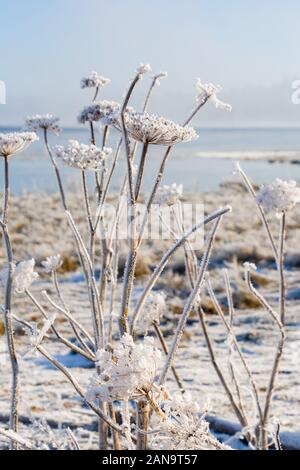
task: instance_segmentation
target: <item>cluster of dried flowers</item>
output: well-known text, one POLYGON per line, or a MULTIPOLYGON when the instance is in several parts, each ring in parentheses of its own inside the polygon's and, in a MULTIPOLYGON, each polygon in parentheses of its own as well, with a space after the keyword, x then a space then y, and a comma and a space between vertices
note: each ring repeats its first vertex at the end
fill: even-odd
MULTIPOLYGON (((48 142, 48 133, 60 134, 59 118, 50 115, 29 117, 25 124, 26 132, 0 135, 0 155, 4 160, 5 177, 3 210, 1 224, 8 263, 0 273, 0 282, 4 292, 3 312, 12 371, 11 418, 9 430, 0 429, 0 434, 9 439, 13 448, 41 448, 34 438, 27 440, 19 434, 19 368, 13 328, 13 321, 20 321, 30 334, 32 349, 52 363, 72 385, 79 396, 99 419, 99 443, 101 449, 113 448, 144 449, 229 449, 211 434, 205 417, 193 399, 189 397, 174 365, 174 361, 191 309, 197 311, 212 362, 228 396, 231 405, 245 431, 245 435, 251 445, 264 449, 268 447, 269 411, 283 348, 285 307, 283 261, 285 215, 299 200, 299 190, 294 182, 276 181, 256 194, 245 173, 238 166, 238 171, 254 199, 273 249, 279 273, 280 298, 279 313, 275 311, 253 285, 251 279, 251 263, 245 266, 247 286, 271 316, 281 333, 275 363, 264 406, 257 392, 257 386, 213 290, 207 272, 217 230, 224 215, 230 211, 231 207, 217 209, 175 240, 149 277, 138 300, 133 302, 132 296, 135 284, 135 270, 152 204, 170 207, 180 203, 183 192, 182 185, 160 186, 169 155, 174 145, 197 139, 197 133, 189 124, 208 100, 217 107, 230 111, 232 107, 218 98, 221 87, 197 81, 197 106, 182 126, 164 118, 146 112, 154 88, 167 73, 159 73, 153 76, 141 112, 135 111, 129 104, 133 91, 143 76, 151 71, 150 65, 141 64, 136 70, 122 104, 104 100, 95 103, 98 92, 111 81, 95 72, 82 79, 80 88, 95 88, 94 100, 80 112, 78 119, 79 123, 90 125, 90 142, 85 144, 71 139, 66 147, 59 145, 51 147, 48 142), (36 132, 41 132, 54 170, 63 209, 72 234, 85 279, 91 315, 90 328, 78 322, 62 298, 57 274, 63 262, 60 255, 49 256, 41 263, 45 273, 51 274, 55 291, 60 301, 59 306, 48 292, 44 293, 55 313, 50 315, 29 290, 31 285, 37 278, 34 259, 15 263, 7 225, 8 215, 8 158, 23 150, 37 139, 36 132), (169 310, 165 295, 153 289, 171 256, 180 248, 189 246, 189 236, 205 225, 210 226, 200 262, 192 251, 185 250, 184 254, 190 287, 190 293, 171 341, 167 345, 160 327, 160 319, 169 310), (256 405, 254 426, 242 403, 242 392, 237 384, 234 392, 222 373, 215 357, 206 324, 201 301, 201 294, 205 284, 217 312, 226 326, 234 352, 238 354, 249 380, 256 405), (60 162, 81 170, 83 186, 83 207, 86 213, 88 243, 79 231, 68 205, 60 170, 60 162), (95 364, 87 391, 66 367, 50 354, 47 348, 47 338, 53 334, 58 341, 95 364), (167 147, 157 174, 153 175, 153 188, 147 199, 142 226, 136 222, 137 202, 143 183, 145 163, 152 145, 167 147), (126 166, 120 187, 111 232, 107 230, 104 206, 119 155, 123 148, 126 166), (10 309, 14 292, 27 295, 44 319, 43 327, 39 328, 18 318, 10 309), (131 212, 127 259, 123 273, 118 272, 119 242, 117 233, 125 195, 131 212), (279 247, 275 244, 264 210, 278 212, 281 223, 279 247), (77 343, 61 335, 57 321, 58 315, 63 315, 76 335, 77 343), (170 396, 164 383, 169 375, 173 375, 181 394, 170 396), (109 132, 118 132, 119 138, 115 153, 107 145, 109 132), (90 196, 85 175, 86 170, 93 170, 95 190, 90 196), (97 147, 95 129, 98 124, 103 135, 101 145, 97 147), (122 402, 121 420, 116 418, 116 402, 122 402), (148 335, 151 330, 156 334, 156 340, 148 335), (100 265, 100 280, 95 276, 100 265), (100 256, 96 250, 96 244, 101 247, 100 256), (135 155, 140 148, 140 159, 135 155), (101 231, 101 242, 97 237, 101 231)), ((229 308, 233 316, 229 276, 225 272, 225 282, 229 308)), ((67 437, 71 444, 61 445, 80 449, 76 436, 71 431, 67 437)), ((51 438, 51 447, 60 448, 60 444, 51 438)))

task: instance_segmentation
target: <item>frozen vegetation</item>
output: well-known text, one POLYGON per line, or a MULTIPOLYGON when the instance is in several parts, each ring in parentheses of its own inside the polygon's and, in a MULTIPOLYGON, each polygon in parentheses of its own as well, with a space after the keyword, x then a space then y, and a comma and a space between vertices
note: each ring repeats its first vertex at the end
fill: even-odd
POLYGON ((140 65, 136 70, 121 103, 99 99, 110 80, 94 72, 80 81, 83 92, 91 95, 91 102, 78 114, 78 122, 90 129, 90 143, 70 140, 67 146, 59 145, 60 123, 57 117, 49 115, 28 117, 23 132, 0 134, 0 155, 3 166, 3 183, 1 220, 2 238, 0 285, 2 293, 0 331, 1 384, 0 389, 0 445, 2 449, 130 449, 211 450, 300 448, 300 439, 297 433, 300 383, 298 357, 300 334, 297 306, 300 298, 298 268, 300 261, 298 249, 300 190, 294 181, 277 180, 258 189, 238 164, 233 170, 233 182, 224 184, 214 193, 192 194, 178 182, 166 187, 162 182, 173 147, 198 138, 192 126, 194 118, 210 104, 228 112, 232 108, 218 98, 221 87, 196 81, 197 103, 181 125, 147 112, 150 99, 166 73, 153 74, 140 111, 132 108, 130 100, 141 80, 151 72, 150 65, 140 65), (10 160, 39 138, 44 142, 57 184, 57 193, 51 195, 31 193, 18 197, 9 194, 10 160), (142 190, 145 166, 153 145, 162 147, 162 160, 149 194, 142 190), (61 176, 61 164, 74 168, 81 177, 80 191, 67 190, 61 176), (125 167, 118 193, 110 189, 116 165, 125 167), (153 234, 154 219, 158 222, 159 233, 169 233, 159 240, 153 234), (187 221, 186 209, 203 209, 187 221), (110 137, 115 132, 119 137, 116 147, 111 148, 110 137), (57 136, 56 145, 49 141, 49 134, 57 136))

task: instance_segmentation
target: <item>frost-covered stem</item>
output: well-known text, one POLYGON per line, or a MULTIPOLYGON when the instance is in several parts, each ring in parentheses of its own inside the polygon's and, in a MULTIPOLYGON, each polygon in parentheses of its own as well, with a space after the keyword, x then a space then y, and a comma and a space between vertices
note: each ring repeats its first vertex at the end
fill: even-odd
POLYGON ((199 111, 206 103, 208 101, 209 97, 210 96, 205 96, 199 103, 192 112, 183 124, 183 126, 185 126, 189 124, 199 111))
POLYGON ((47 130, 44 128, 44 139, 47 150, 55 171, 62 203, 69 224, 74 236, 79 256, 88 287, 90 303, 93 314, 96 343, 99 343, 103 337, 103 321, 101 307, 99 302, 97 288, 94 276, 91 260, 87 251, 71 214, 68 209, 65 198, 62 182, 58 168, 48 143, 47 134, 47 130))
POLYGON ((127 445, 127 450, 134 450, 134 447, 131 436, 130 421, 129 403, 126 399, 122 401, 122 422, 125 436, 127 445))
POLYGON ((65 366, 64 366, 57 360, 41 345, 37 345, 36 348, 44 357, 58 369, 59 369, 72 385, 78 394, 84 401, 96 414, 100 418, 105 422, 113 429, 125 437, 125 434, 122 428, 112 421, 111 418, 106 415, 91 401, 86 399, 84 391, 78 382, 65 366))
MULTIPOLYGON (((80 348, 60 334, 60 333, 57 329, 52 323, 50 328, 56 337, 56 338, 64 344, 71 350, 81 355, 87 359, 91 361, 95 361, 95 357, 93 353, 91 356, 91 354, 80 348)), ((24 291, 28 297, 40 312, 45 319, 49 321, 49 318, 47 314, 43 308, 38 301, 28 289, 24 291)))
POLYGON ((147 142, 143 144, 140 162, 137 175, 135 189, 135 200, 137 201, 138 198, 140 193, 141 186, 144 170, 145 162, 149 145, 147 142))
MULTIPOLYGON (((92 145, 96 145, 96 141, 95 137, 94 126, 92 121, 89 122, 90 128, 90 141, 92 145)), ((99 202, 100 196, 100 184, 98 172, 95 172, 95 184, 98 200, 99 202)))
POLYGON ((132 335, 134 335, 135 326, 138 319, 148 297, 152 289, 168 262, 170 258, 186 241, 192 235, 201 227, 214 220, 215 219, 220 217, 231 210, 230 206, 220 209, 205 217, 202 221, 195 225, 187 232, 183 235, 181 239, 176 242, 164 255, 159 263, 153 272, 146 286, 145 287, 136 307, 131 321, 130 330, 132 335))
MULTIPOLYGON (((160 327, 158 323, 157 322, 153 322, 153 324, 156 335, 160 342, 162 348, 166 356, 168 356, 168 349, 160 327)), ((184 387, 180 378, 176 370, 174 365, 172 365, 171 368, 172 373, 179 388, 182 393, 184 393, 185 392, 184 387)))
POLYGON ((262 206, 258 203, 255 190, 254 190, 253 186, 250 181, 246 174, 238 164, 237 166, 237 170, 242 178, 246 187, 248 191, 252 197, 259 212, 263 225, 264 226, 271 245, 273 253, 276 263, 278 263, 278 253, 272 234, 267 220, 262 206))
POLYGON ((284 326, 285 320, 285 287, 284 264, 284 247, 285 235, 286 215, 284 211, 281 215, 280 222, 279 246, 278 253, 278 260, 279 282, 279 309, 281 322, 284 326))
MULTIPOLYGON (((228 322, 217 299, 212 286, 209 275, 207 273, 206 278, 206 283, 209 295, 213 303, 214 307, 216 311, 220 317, 228 333, 230 338, 234 345, 245 370, 252 388, 253 393, 255 400, 260 421, 262 421, 263 417, 257 387, 252 374, 236 339, 236 337, 232 328, 228 322)), ((225 274, 225 284, 227 293, 228 305, 231 312, 233 311, 233 305, 231 296, 228 276, 224 270, 225 274)))
MULTIPOLYGON (((119 434, 113 429, 112 428, 113 445, 114 450, 121 450, 120 445, 119 438, 119 434)), ((111 419, 116 423, 116 414, 115 409, 113 403, 109 403, 108 406, 111 419)))
POLYGON ((132 161, 130 147, 125 120, 125 114, 127 105, 134 88, 140 78, 140 74, 137 74, 132 81, 121 109, 121 119, 123 140, 126 152, 127 170, 128 186, 129 190, 130 228, 129 242, 130 244, 129 251, 125 267, 124 274, 123 289, 121 305, 121 311, 119 321, 120 334, 121 336, 126 332, 128 332, 128 320, 129 308, 133 286, 134 276, 136 264, 138 245, 137 247, 136 234, 136 222, 135 218, 136 208, 135 194, 132 161))
POLYGON ((49 302, 56 310, 64 315, 68 320, 71 325, 76 337, 85 350, 86 349, 88 353, 92 356, 94 355, 92 350, 85 343, 80 336, 80 332, 84 335, 94 350, 95 350, 95 344, 92 338, 85 328, 71 315, 68 309, 66 309, 62 308, 53 301, 46 291, 42 291, 43 294, 49 302))
POLYGON ((99 92, 99 86, 97 86, 95 92, 92 102, 95 102, 99 92))
POLYGON ((104 342, 104 324, 102 308, 100 302, 99 295, 94 274, 93 267, 91 260, 86 248, 80 235, 73 219, 69 211, 65 211, 76 241, 79 251, 83 256, 87 264, 87 268, 86 272, 87 276, 87 285, 88 285, 90 301, 93 315, 95 332, 95 336, 96 344, 97 348, 103 348, 104 342))
POLYGON ((184 331, 188 317, 193 306, 199 295, 207 268, 208 264, 211 254, 216 232, 220 222, 222 216, 219 216, 215 222, 208 237, 204 254, 202 259, 201 266, 199 273, 196 280, 194 289, 193 289, 185 306, 181 315, 167 359, 162 371, 159 382, 162 386, 165 381, 170 368, 172 365, 180 343, 180 341, 184 331))
MULTIPOLYGON (((10 409, 10 429, 16 433, 18 430, 18 418, 19 396, 19 367, 16 352, 14 337, 11 306, 12 296, 13 270, 14 272, 13 255, 12 248, 9 234, 7 226, 8 218, 9 190, 9 174, 8 157, 4 157, 4 184, 3 207, 1 226, 2 230, 5 249, 8 266, 7 276, 4 291, 4 322, 12 374, 11 402, 10 409)), ((17 447, 15 441, 11 440, 11 449, 15 450, 17 447)))
POLYGON ((11 430, 7 430, 0 428, 0 435, 8 439, 12 442, 13 442, 15 450, 19 444, 19 446, 25 449, 30 450, 36 450, 36 449, 32 443, 28 440, 24 438, 17 433, 11 430))
POLYGON ((147 111, 148 106, 152 92, 155 86, 157 81, 157 77, 153 77, 148 91, 146 97, 142 110, 142 113, 146 113, 147 111))
POLYGON ((65 195, 61 178, 59 170, 56 162, 49 145, 48 138, 47 129, 44 129, 44 139, 45 145, 54 168, 55 173, 61 198, 62 204, 65 210, 67 210, 67 207, 65 195))
POLYGON ((90 204, 88 191, 85 171, 83 169, 81 172, 82 182, 82 186, 84 198, 88 228, 89 236, 89 255, 91 259, 92 264, 94 264, 94 260, 95 238, 95 231, 92 219, 91 209, 90 204))
POLYGON ((249 289, 252 293, 262 305, 271 316, 275 322, 279 330, 280 335, 278 343, 275 357, 267 390, 265 404, 263 412, 263 421, 262 425, 261 434, 262 445, 263 449, 268 449, 268 433, 267 429, 272 398, 283 352, 285 340, 285 332, 284 325, 278 316, 262 295, 261 295, 253 285, 251 281, 250 271, 247 269, 245 274, 246 278, 246 282, 249 289))
POLYGON ((138 450, 147 450, 147 445, 148 435, 147 435, 150 422, 150 407, 148 402, 144 397, 138 401, 137 408, 137 428, 138 432, 136 448, 138 450))
POLYGON ((203 333, 208 350, 210 356, 211 362, 220 381, 228 397, 232 407, 242 427, 248 426, 247 420, 240 409, 239 405, 236 402, 233 394, 228 384, 218 363, 212 343, 208 331, 205 319, 205 314, 202 308, 200 306, 197 310, 203 333))

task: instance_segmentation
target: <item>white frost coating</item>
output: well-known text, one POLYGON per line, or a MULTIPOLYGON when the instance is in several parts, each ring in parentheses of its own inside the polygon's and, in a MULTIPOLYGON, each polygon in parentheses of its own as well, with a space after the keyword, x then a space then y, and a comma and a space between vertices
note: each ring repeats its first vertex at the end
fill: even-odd
POLYGON ((112 354, 104 350, 97 351, 97 362, 102 371, 100 375, 96 375, 91 379, 87 394, 88 399, 94 399, 99 396, 102 400, 108 401, 118 399, 123 400, 142 395, 141 390, 150 391, 157 373, 161 357, 161 352, 155 347, 153 338, 147 337, 140 343, 134 343, 133 338, 129 334, 125 333, 115 348, 112 354))
POLYGON ((104 161, 111 153, 113 149, 105 147, 101 149, 92 144, 90 145, 82 144, 75 140, 70 140, 68 145, 66 148, 62 146, 56 146, 54 150, 57 157, 62 160, 62 162, 68 166, 76 168, 83 170, 90 170, 97 171, 101 169, 104 161))
POLYGON ((201 82, 200 78, 198 78, 196 82, 197 100, 198 101, 204 101, 208 99, 214 104, 216 108, 222 109, 226 110, 230 112, 232 110, 232 106, 220 100, 217 96, 218 93, 222 90, 222 86, 217 86, 211 83, 205 84, 201 82))
POLYGON ((281 212, 286 212, 294 208, 295 205, 300 202, 300 189, 297 185, 296 181, 291 180, 289 181, 284 181, 278 178, 270 184, 262 186, 257 196, 257 202, 263 206, 266 212, 270 212, 274 211, 279 214, 281 212))
POLYGON ((0 133, 0 156, 4 157, 8 157, 19 153, 24 150, 32 143, 37 140, 38 140, 38 136, 33 132, 16 132, 12 133, 0 133))
POLYGON ((50 131, 57 135, 60 133, 61 129, 59 125, 59 117, 54 116, 50 114, 46 114, 44 115, 37 115, 31 116, 26 118, 25 123, 25 129, 28 131, 32 131, 36 132, 40 130, 45 130, 50 131))

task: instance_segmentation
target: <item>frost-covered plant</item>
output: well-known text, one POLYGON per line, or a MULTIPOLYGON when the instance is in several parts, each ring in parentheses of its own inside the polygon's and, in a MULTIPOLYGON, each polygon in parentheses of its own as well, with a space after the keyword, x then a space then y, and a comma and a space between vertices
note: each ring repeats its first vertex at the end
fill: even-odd
MULTIPOLYGON (((90 324, 86 327, 76 318, 65 300, 58 275, 61 259, 59 255, 49 257, 42 262, 42 268, 52 276, 53 289, 42 292, 44 303, 29 288, 37 276, 33 260, 16 264, 13 258, 7 226, 8 191, 8 156, 18 152, 36 139, 36 133, 0 135, 0 154, 4 157, 5 181, 3 216, 1 223, 7 253, 7 269, 3 277, 5 324, 13 373, 12 401, 10 430, 3 434, 11 440, 12 447, 22 446, 28 449, 35 446, 18 434, 18 366, 14 342, 13 319, 29 330, 32 350, 52 363, 72 386, 78 395, 99 419, 99 448, 145 448, 153 414, 166 419, 166 413, 160 400, 156 400, 157 390, 161 389, 171 370, 182 393, 184 388, 176 371, 174 360, 190 313, 198 299, 210 258, 217 229, 223 216, 230 211, 229 207, 221 208, 207 215, 172 243, 141 290, 134 306, 131 298, 135 283, 135 273, 137 258, 141 251, 144 231, 150 217, 152 206, 158 198, 166 204, 174 204, 182 195, 182 187, 176 184, 159 189, 173 145, 196 139, 197 135, 190 123, 205 103, 201 100, 182 125, 146 112, 153 89, 166 74, 154 74, 139 113, 130 106, 131 95, 143 76, 151 70, 150 66, 142 64, 136 69, 122 103, 103 100, 98 103, 94 102, 99 91, 108 81, 94 72, 82 81, 82 88, 95 88, 94 100, 80 112, 78 121, 90 127, 90 144, 71 140, 68 146, 49 146, 48 132, 58 133, 58 118, 49 115, 29 117, 26 121, 27 129, 41 131, 57 183, 62 208, 72 235, 84 278, 91 316, 90 324), (189 237, 202 227, 214 222, 207 238, 201 263, 195 262, 196 277, 191 284, 191 290, 169 347, 166 343, 159 325, 160 318, 167 308, 164 296, 152 290, 173 254, 188 243, 189 237), (52 336, 71 351, 80 355, 96 366, 87 393, 69 369, 44 346, 52 336), (59 165, 60 160, 80 171, 82 178, 82 204, 86 217, 86 233, 81 233, 72 214, 59 165), (158 171, 152 178, 152 189, 146 203, 141 225, 137 223, 137 202, 143 186, 145 161, 152 144, 166 146, 158 171), (44 319, 42 327, 33 325, 11 312, 12 293, 16 290, 23 293, 44 319), (110 221, 104 208, 121 151, 126 155, 124 177, 119 187, 115 213, 110 221), (118 231, 122 213, 127 200, 130 221, 127 258, 122 278, 119 271, 119 246, 118 231), (152 326, 158 339, 136 336, 135 326, 138 320, 145 334, 152 326), (113 152, 107 145, 112 132, 121 133, 111 159, 106 158, 113 152), (60 315, 68 325, 76 342, 61 331, 60 315), (93 170, 94 192, 90 191, 85 170, 93 170), (137 428, 131 427, 132 405, 137 407, 137 428), (122 401, 121 424, 116 416, 115 400, 122 401), (100 122, 101 142, 97 142, 99 135, 94 132, 94 126, 100 122), (113 314, 120 297, 120 310, 117 316, 113 314), (141 146, 140 159, 135 155, 141 146), (111 434, 113 443, 108 439, 111 434)), ((183 441, 184 448, 198 448, 201 439, 196 428, 191 438, 172 423, 164 433, 174 432, 174 447, 183 441)), ((176 413, 173 408, 168 414, 169 425, 176 413)), ((201 444, 205 445, 205 426, 203 421, 201 444)), ((180 418, 185 427, 187 422, 183 414, 180 418)), ((189 415, 191 426, 197 427, 189 415)))
POLYGON ((103 100, 98 103, 93 104, 86 107, 82 110, 78 116, 78 121, 80 124, 84 124, 88 122, 94 122, 101 121, 105 124, 110 121, 115 114, 120 111, 120 105, 118 102, 112 101, 103 100))
POLYGON ((26 118, 25 123, 25 129, 29 131, 32 131, 37 132, 40 130, 53 132, 56 136, 60 134, 61 130, 59 123, 60 119, 57 117, 50 114, 46 114, 44 115, 37 115, 31 116, 26 118))
POLYGON ((103 87, 110 83, 110 79, 104 77, 98 74, 97 72, 93 71, 89 76, 82 78, 81 82, 80 83, 81 88, 96 88, 103 87))
POLYGON ((159 368, 161 357, 161 353, 154 345, 153 338, 147 337, 140 343, 135 343, 131 336, 126 333, 120 339, 112 354, 104 350, 98 351, 96 359, 99 365, 101 371, 100 375, 94 376, 90 384, 87 396, 90 398, 95 397, 99 397, 103 400, 107 401, 116 400, 126 400, 131 398, 135 398, 151 391, 155 379, 159 368))
POLYGON ((56 271, 62 266, 63 262, 60 254, 56 254, 58 255, 54 255, 47 257, 43 262, 42 260, 42 265, 46 273, 50 273, 54 271, 56 271))
MULTIPOLYGON (((186 126, 181 126, 168 119, 154 115, 132 112, 127 112, 124 116, 126 129, 130 137, 140 142, 155 145, 161 145, 170 146, 181 142, 185 142, 197 139, 198 136, 196 132, 193 128, 186 126)), ((120 128, 120 123, 115 125, 120 128)))
POLYGON ((271 212, 273 211, 279 214, 283 212, 287 212, 294 208, 295 205, 300 202, 300 189, 297 185, 296 181, 291 180, 289 181, 284 181, 278 178, 272 183, 267 185, 263 185, 258 193, 257 198, 258 203, 262 205, 266 212, 271 212))
MULTIPOLYGON (((12 285, 15 292, 19 294, 24 293, 32 284, 38 277, 38 273, 34 271, 35 263, 35 259, 29 259, 31 260, 21 261, 17 265, 13 264, 13 283, 12 285)), ((0 272, 0 286, 5 287, 7 280, 9 270, 7 266, 0 272)))
POLYGON ((222 91, 222 87, 221 86, 217 86, 211 83, 205 84, 198 78, 196 84, 197 97, 197 101, 201 102, 209 100, 214 104, 216 108, 224 109, 228 111, 232 111, 232 106, 220 100, 217 96, 218 93, 222 91))
POLYGON ((199 405, 188 393, 183 394, 176 394, 168 400, 162 404, 165 415, 163 419, 161 417, 158 429, 154 433, 151 439, 151 448, 157 450, 231 450, 228 446, 222 444, 209 432, 209 424, 201 414, 199 405))
POLYGON ((69 140, 69 144, 66 148, 62 146, 56 146, 54 150, 57 157, 62 160, 62 162, 68 166, 76 168, 83 170, 87 170, 98 171, 102 168, 104 160, 112 153, 112 149, 104 147, 103 148, 99 148, 92 144, 90 145, 82 144, 75 140, 69 140))
POLYGON ((167 310, 166 297, 164 293, 158 292, 152 292, 149 296, 145 304, 139 323, 139 330, 145 334, 147 334, 154 322, 157 326, 160 322, 160 319, 167 310))
POLYGON ((154 201, 157 204, 161 206, 170 206, 174 205, 178 203, 183 194, 183 185, 181 184, 174 183, 169 186, 170 185, 164 185, 158 189, 156 197, 154 201))
POLYGON ((12 133, 0 133, 0 157, 9 157, 21 152, 26 149, 29 145, 38 139, 37 135, 33 132, 16 132, 12 133))

